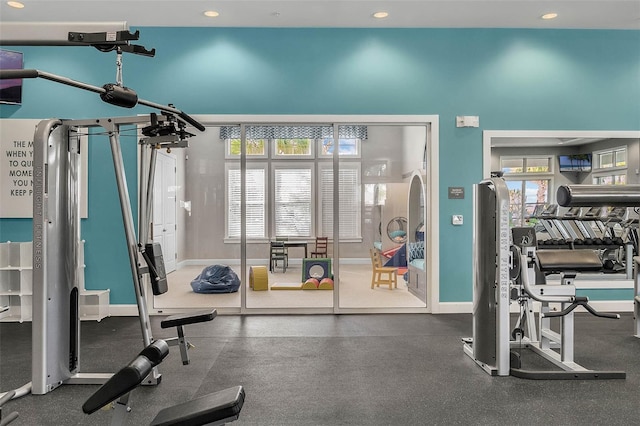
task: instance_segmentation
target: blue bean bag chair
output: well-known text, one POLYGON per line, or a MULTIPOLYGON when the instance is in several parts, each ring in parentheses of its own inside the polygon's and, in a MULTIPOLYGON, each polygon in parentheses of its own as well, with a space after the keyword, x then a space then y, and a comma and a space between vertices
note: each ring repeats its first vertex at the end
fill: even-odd
POLYGON ((240 280, 236 273, 228 266, 222 265, 214 265, 205 267, 201 273, 191 282, 191 286, 194 292, 207 294, 218 293, 229 293, 238 291, 240 284, 240 280))

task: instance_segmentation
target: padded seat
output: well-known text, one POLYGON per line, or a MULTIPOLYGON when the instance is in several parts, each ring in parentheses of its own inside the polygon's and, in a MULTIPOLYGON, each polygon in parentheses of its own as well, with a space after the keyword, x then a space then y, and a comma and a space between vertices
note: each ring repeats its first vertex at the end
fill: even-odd
POLYGON ((117 372, 87 400, 86 400, 82 407, 84 413, 91 414, 113 401, 128 393, 137 387, 151 372, 153 368, 162 362, 169 352, 169 348, 166 342, 162 339, 158 339, 143 349, 136 358, 132 360, 129 364, 117 372))
POLYGON ((218 422, 229 422, 238 418, 244 402, 245 396, 244 390, 242 386, 231 387, 181 404, 166 408, 160 411, 150 424, 153 426, 168 426, 172 425, 191 426, 211 424, 218 422))
POLYGON ((166 318, 161 322, 161 328, 168 328, 204 322, 210 321, 214 319, 217 315, 217 310, 213 309, 214 310, 200 311, 195 313, 191 313, 179 314, 173 315, 166 318))
POLYGON ((176 327, 178 338, 165 339, 170 346, 179 345, 183 365, 188 365, 190 362, 188 354, 188 348, 193 347, 185 338, 183 326, 198 323, 212 321, 217 315, 217 311, 214 309, 205 311, 201 311, 194 313, 179 314, 170 316, 161 321, 161 328, 165 328, 176 327))
POLYGON ((536 255, 541 271, 546 272, 555 272, 572 271, 577 272, 598 271, 602 269, 603 265, 597 254, 592 250, 585 249, 583 250, 537 250, 536 255))

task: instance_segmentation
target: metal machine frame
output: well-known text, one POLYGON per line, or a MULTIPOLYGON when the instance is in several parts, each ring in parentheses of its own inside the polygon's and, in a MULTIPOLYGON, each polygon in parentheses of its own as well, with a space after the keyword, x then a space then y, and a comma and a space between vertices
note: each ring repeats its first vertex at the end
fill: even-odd
POLYGON ((509 224, 509 192, 504 180, 497 178, 491 178, 474 185, 473 202, 475 212, 491 212, 487 215, 475 214, 473 221, 473 339, 464 339, 464 352, 490 375, 508 376, 510 368, 510 341, 509 294, 510 281, 509 272, 510 247, 509 224))
MULTIPOLYGON (((79 185, 80 150, 78 128, 102 128, 107 132, 111 149, 124 227, 144 346, 148 346, 152 340, 143 276, 150 271, 141 258, 146 256, 145 245, 148 241, 156 155, 156 149, 163 147, 184 147, 186 143, 180 134, 164 134, 141 138, 143 165, 148 161, 148 175, 140 177, 141 185, 138 224, 139 232, 136 236, 119 135, 121 126, 174 123, 171 116, 147 116, 78 120, 44 120, 37 126, 34 141, 34 194, 33 337, 32 394, 46 394, 62 384, 99 384, 107 380, 112 374, 81 372, 80 353, 80 326, 78 301, 79 265, 78 251, 80 242, 79 185)), ((160 374, 154 368, 153 377, 146 383, 160 381, 160 374)))
POLYGON ((640 256, 635 256, 634 259, 635 266, 634 287, 634 307, 635 329, 635 337, 640 338, 640 273, 638 272, 640 268, 640 256))
MULTIPOLYGON (((636 214, 640 205, 640 185, 615 185, 611 186, 589 185, 576 185, 572 186, 566 185, 560 187, 558 191, 558 204, 565 206, 588 206, 635 207, 636 214)), ((632 275, 634 279, 634 315, 635 321, 634 336, 640 338, 640 257, 638 252, 633 256, 632 244, 627 244, 626 255, 627 275, 630 279, 632 275), (634 265, 633 271, 630 270, 629 265, 634 265)), ((639 224, 636 219, 636 226, 639 224)))
MULTIPOLYGON (((0 44, 48 46, 52 45, 75 46, 92 46, 103 52, 116 51, 116 83, 99 87, 35 69, 0 70, 0 79, 27 78, 40 78, 99 94, 102 101, 121 107, 131 108, 140 104, 161 111, 164 115, 151 114, 146 116, 80 120, 44 120, 38 124, 34 138, 33 254, 33 341, 32 382, 16 390, 12 397, 19 397, 29 393, 44 394, 65 383, 103 383, 110 377, 110 373, 84 373, 80 372, 79 267, 78 257, 80 240, 79 188, 80 148, 78 128, 102 127, 109 137, 143 339, 145 348, 151 343, 152 337, 142 276, 147 273, 154 277, 151 286, 155 294, 160 279, 154 265, 154 260, 146 252, 153 195, 153 179, 155 170, 156 148, 187 146, 186 139, 192 135, 184 130, 187 123, 201 131, 206 130, 204 126, 172 105, 162 105, 139 98, 133 90, 124 86, 122 79, 122 52, 154 57, 156 49, 148 49, 130 42, 139 39, 139 31, 132 33, 126 29, 126 24, 110 23, 99 27, 107 32, 67 32, 65 37, 59 36, 43 40, 12 28, 16 34, 3 34, 0 44), (144 177, 144 166, 140 175, 141 194, 139 202, 139 235, 136 237, 119 136, 122 125, 145 125, 140 143, 145 147, 141 155, 143 163, 149 162, 148 175, 144 177), (149 267, 142 267, 141 256, 149 267)), ((184 364, 189 362, 186 353, 187 342, 181 337, 169 340, 170 345, 180 345, 184 364)), ((161 377, 155 368, 146 384, 158 383, 161 377)), ((213 319, 213 312, 197 317, 197 321, 213 319)), ((177 320, 180 326, 194 322, 193 318, 177 320)), ((62 29, 57 26, 51 28, 59 33, 62 29)))
MULTIPOLYGON (((464 352, 489 374, 495 376, 513 375, 524 378, 541 379, 617 379, 626 377, 625 372, 589 370, 574 362, 574 325, 573 310, 579 305, 596 316, 619 319, 619 315, 599 313, 588 304, 586 298, 577 296, 573 280, 576 275, 574 269, 563 271, 561 286, 546 285, 541 270, 542 264, 536 253, 535 243, 511 245, 511 230, 509 224, 509 193, 505 181, 497 176, 474 185, 473 258, 474 275, 473 288, 473 337, 464 339, 464 352), (519 357, 511 349, 528 347, 564 371, 528 371, 520 369, 519 357), (520 314, 513 328, 510 323, 510 305, 513 300, 521 305, 520 314), (560 332, 551 330, 551 317, 560 317, 560 332), (533 305, 534 300, 541 303, 541 309, 536 322, 533 305), (552 312, 549 303, 561 303, 561 312, 552 312)), ((607 190, 593 193, 587 201, 591 205, 634 205, 640 201, 629 194, 640 193, 637 187, 630 186, 624 191, 625 196, 619 196, 619 190, 612 198, 607 190)), ((636 278, 636 312, 640 301, 637 290, 640 285, 636 278)), ((591 250, 584 250, 582 254, 597 257, 591 250)), ((567 200, 566 205, 575 205, 575 194, 572 202, 567 200)), ((530 239, 535 242, 534 234, 530 239)), ((576 193, 582 194, 579 188, 576 193)))

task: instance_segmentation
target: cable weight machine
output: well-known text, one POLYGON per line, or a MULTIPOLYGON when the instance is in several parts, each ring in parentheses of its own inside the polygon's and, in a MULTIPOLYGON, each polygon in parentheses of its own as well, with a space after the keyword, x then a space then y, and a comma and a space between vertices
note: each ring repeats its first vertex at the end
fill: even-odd
MULTIPOLYGON (((509 229, 509 194, 505 181, 497 176, 485 180, 474 186, 473 261, 474 274, 473 291, 473 338, 464 338, 464 352, 490 375, 499 376, 511 375, 531 379, 623 379, 627 374, 619 371, 596 371, 588 369, 574 362, 574 310, 579 306, 596 316, 606 318, 620 318, 617 314, 600 313, 589 304, 587 297, 577 296, 573 281, 577 273, 602 269, 602 262, 594 250, 537 250, 534 228, 509 229), (561 370, 537 371, 523 370, 517 348, 528 348, 556 366, 561 370), (511 325, 510 303, 520 304, 520 314, 514 326, 511 325), (561 285, 547 285, 545 276, 551 273, 561 273, 561 285), (560 319, 560 331, 552 330, 550 320, 553 316, 560 319), (542 306, 536 320, 533 307, 534 300, 542 306), (555 313, 549 305, 560 303, 561 310, 555 313)), ((584 189, 573 187, 561 188, 557 199, 564 204, 562 190, 574 194, 573 201, 566 201, 567 206, 578 200, 595 205, 621 205, 632 206, 639 202, 640 187, 629 185, 615 196, 612 190, 591 193, 587 202, 584 189)))
MULTIPOLYGON (((103 51, 117 50, 117 83, 99 87, 38 70, 0 70, 0 79, 27 78, 41 78, 99 94, 103 101, 121 107, 132 108, 139 104, 155 108, 160 112, 137 116, 75 120, 48 119, 38 123, 34 136, 33 209, 33 276, 32 381, 16 390, 0 395, 5 400, 29 394, 43 395, 64 384, 104 384, 82 408, 88 414, 116 399, 112 425, 125 424, 130 391, 140 384, 153 385, 162 381, 157 366, 167 354, 169 346, 179 345, 183 364, 189 364, 187 349, 191 346, 184 337, 183 326, 213 320, 217 314, 216 309, 168 317, 161 322, 161 328, 177 327, 178 337, 155 341, 152 336, 143 276, 149 274, 153 295, 166 293, 167 286, 160 246, 150 241, 149 231, 157 150, 188 147, 188 138, 194 135, 186 131, 188 124, 200 131, 206 130, 203 125, 172 105, 162 105, 138 98, 136 93, 122 84, 122 51, 152 56, 155 50, 148 51, 140 46, 129 46, 129 40, 137 39, 138 33, 132 34, 126 31, 117 33, 113 41, 111 33, 87 34, 69 33, 70 44, 87 43, 103 51), (86 373, 81 370, 79 302, 80 240, 80 129, 96 129, 108 135, 123 223, 144 348, 134 360, 118 373, 86 373), (136 235, 121 146, 120 135, 123 126, 135 126, 140 129, 141 160, 138 235, 136 235), (132 375, 141 379, 132 382, 132 375)), ((221 424, 237 419, 244 401, 244 389, 238 386, 163 410, 156 419, 163 418, 163 424, 183 424, 187 415, 193 424, 221 424)))

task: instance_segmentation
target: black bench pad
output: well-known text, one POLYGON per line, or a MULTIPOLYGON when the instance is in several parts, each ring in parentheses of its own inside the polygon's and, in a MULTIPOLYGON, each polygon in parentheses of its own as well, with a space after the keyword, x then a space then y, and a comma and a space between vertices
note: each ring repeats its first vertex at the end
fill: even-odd
POLYGON ((192 324, 197 323, 210 321, 214 319, 217 315, 217 311, 213 308, 212 310, 202 311, 194 313, 189 313, 173 315, 166 318, 161 322, 161 328, 169 328, 177 326, 192 324))
POLYGON ((129 392, 138 386, 152 370, 153 366, 150 360, 144 356, 139 355, 126 366, 116 373, 83 404, 82 408, 84 413, 91 414, 99 409, 129 392))
POLYGON ((133 390, 149 375, 153 368, 162 362, 169 352, 169 346, 164 340, 158 339, 153 342, 142 350, 129 364, 116 373, 83 404, 82 408, 85 413, 90 414, 94 412, 118 398, 133 390))
POLYGON ((161 410, 151 423, 152 426, 167 426, 171 425, 192 426, 203 425, 227 419, 233 420, 238 416, 242 408, 245 397, 245 393, 242 386, 238 386, 226 389, 180 404, 161 410))
POLYGON ((567 271, 573 271, 577 272, 584 271, 597 271, 602 269, 602 262, 596 253, 592 250, 536 250, 536 256, 538 260, 541 271, 554 271, 558 272, 567 271))
POLYGON ((169 347, 167 343, 162 339, 158 339, 153 342, 142 350, 139 355, 147 358, 151 363, 153 367, 154 367, 161 363, 168 354, 169 352, 169 347))

